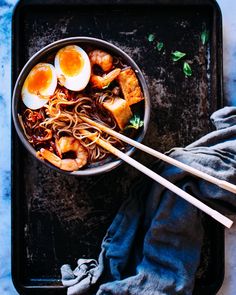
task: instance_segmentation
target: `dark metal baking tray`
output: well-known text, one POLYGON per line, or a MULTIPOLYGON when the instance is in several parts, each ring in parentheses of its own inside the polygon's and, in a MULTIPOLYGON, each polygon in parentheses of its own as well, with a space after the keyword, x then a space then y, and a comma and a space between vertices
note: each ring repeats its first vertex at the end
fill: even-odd
MULTIPOLYGON (((132 57, 140 67, 146 78, 152 102, 151 122, 144 143, 163 152, 175 146, 184 146, 205 134, 211 130, 210 114, 223 105, 222 82, 222 23, 220 11, 215 1, 206 0, 172 1, 111 1, 73 0, 61 1, 23 0, 18 3, 13 14, 12 49, 12 61, 13 85, 24 64, 33 54, 44 46, 59 39, 72 36, 89 36, 101 38, 117 45, 132 57), (187 53, 187 59, 192 62, 193 76, 188 78, 184 77, 182 69, 182 61, 175 63, 169 58, 172 50, 179 50, 187 53), (164 43, 164 49, 159 52, 147 38, 150 33, 155 34, 157 40, 164 43), (209 42, 204 47, 201 43, 200 35, 204 28, 210 31, 209 42)), ((46 167, 34 159, 22 146, 13 127, 12 132, 12 270, 13 280, 17 290, 23 294, 54 294, 65 293, 65 289, 61 286, 59 269, 62 264, 69 263, 74 266, 77 258, 85 257, 96 258, 99 252, 102 238, 123 200, 128 197, 130 185, 142 176, 139 172, 124 164, 109 173, 93 177, 79 178, 58 173, 46 167)), ((224 231, 222 227, 206 217, 204 222, 205 236, 201 262, 197 273, 194 294, 215 294, 221 285, 224 275, 224 231)), ((137 151, 134 157, 150 167, 153 159, 137 151)))

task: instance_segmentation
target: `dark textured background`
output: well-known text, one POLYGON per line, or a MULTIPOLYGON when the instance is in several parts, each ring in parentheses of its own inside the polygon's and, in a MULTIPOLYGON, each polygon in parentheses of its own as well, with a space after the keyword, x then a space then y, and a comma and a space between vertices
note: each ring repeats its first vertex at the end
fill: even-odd
MULTIPOLYGON (((171 7, 165 8, 146 6, 125 6, 60 6, 32 5, 21 9, 19 14, 16 43, 18 51, 13 59, 14 79, 27 60, 37 51, 53 41, 72 36, 88 36, 101 38, 118 46, 131 56, 142 70, 149 88, 152 106, 150 123, 144 143, 162 152, 166 151, 176 146, 184 146, 205 134, 211 130, 210 115, 221 103, 220 98, 217 62, 215 33, 212 29, 215 24, 211 8, 206 6, 190 7, 171 7), (182 61, 174 63, 169 56, 174 49, 188 53, 186 59, 191 65, 193 72, 192 77, 186 78, 182 70, 182 61), (159 53, 147 39, 149 33, 154 33, 157 40, 164 43, 164 50, 159 53), (210 31, 210 43, 206 46, 201 45, 200 35, 205 25, 210 31)), ((28 285, 55 285, 54 281, 60 278, 59 269, 63 263, 75 264, 77 258, 85 257, 97 258, 103 236, 123 200, 128 197, 131 185, 142 176, 137 170, 124 164, 115 170, 99 176, 79 178, 65 175, 51 170, 34 159, 19 145, 13 165, 18 165, 21 172, 18 181, 18 195, 16 199, 15 209, 18 210, 18 234, 20 238, 17 244, 21 282, 28 285)), ((199 278, 207 277, 207 268, 215 266, 213 260, 220 258, 213 257, 211 236, 205 243, 202 264, 198 274, 199 278)), ((154 159, 136 151, 135 157, 149 167, 154 159)), ((219 234, 213 232, 213 239, 219 234)))

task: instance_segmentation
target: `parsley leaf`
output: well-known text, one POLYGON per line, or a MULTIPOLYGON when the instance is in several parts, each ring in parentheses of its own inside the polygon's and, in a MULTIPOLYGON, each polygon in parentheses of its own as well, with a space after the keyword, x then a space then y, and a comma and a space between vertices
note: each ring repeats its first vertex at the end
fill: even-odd
POLYGON ((201 34, 201 40, 203 45, 204 45, 208 42, 209 38, 209 31, 205 29, 201 34))
POLYGON ((185 53, 178 51, 174 51, 176 52, 172 52, 171 55, 173 61, 175 62, 179 60, 185 56, 186 56, 186 53, 185 53))
POLYGON ((125 129, 134 128, 134 129, 138 129, 144 125, 144 123, 140 118, 140 117, 135 115, 130 119, 129 123, 131 123, 125 127, 125 129))
POLYGON ((190 66, 187 62, 184 62, 183 67, 183 71, 186 77, 188 76, 192 76, 192 70, 190 66))
POLYGON ((158 42, 156 46, 156 49, 159 51, 161 51, 164 46, 164 43, 162 42, 158 42))
POLYGON ((149 42, 153 42, 155 38, 154 34, 149 34, 148 36, 148 40, 149 42))

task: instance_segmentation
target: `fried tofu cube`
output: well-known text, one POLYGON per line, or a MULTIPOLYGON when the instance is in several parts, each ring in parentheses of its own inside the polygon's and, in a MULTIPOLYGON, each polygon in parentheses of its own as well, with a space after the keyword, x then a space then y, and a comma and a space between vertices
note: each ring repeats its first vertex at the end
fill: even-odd
POLYGON ((112 115, 117 123, 120 129, 124 129, 127 124, 132 116, 132 112, 128 104, 125 99, 120 98, 116 98, 112 101, 104 102, 103 105, 112 115))
POLYGON ((126 69, 121 71, 119 75, 118 76, 118 81, 123 93, 124 97, 129 105, 135 104, 144 99, 143 94, 139 85, 139 82, 134 71, 130 68, 128 68, 126 69))

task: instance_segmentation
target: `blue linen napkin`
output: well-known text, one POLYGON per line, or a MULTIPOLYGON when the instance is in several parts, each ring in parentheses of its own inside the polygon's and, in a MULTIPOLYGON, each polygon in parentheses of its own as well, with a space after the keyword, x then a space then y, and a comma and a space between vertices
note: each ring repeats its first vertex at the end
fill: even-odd
MULTIPOLYGON (((98 261, 79 259, 77 267, 73 272, 68 264, 61 267, 63 285, 68 286, 68 295, 84 294, 96 285, 97 287, 93 294, 102 295, 127 295, 192 294, 196 271, 199 264, 203 235, 203 230, 201 222, 201 212, 190 204, 160 185, 148 179, 144 178, 141 182, 137 184, 131 189, 130 198, 124 202, 107 232, 102 243, 102 249, 98 261)), ((217 130, 208 134, 185 148, 175 148, 167 153, 171 157, 216 177, 236 184, 236 107, 226 107, 212 114, 211 119, 217 130)), ((236 199, 235 195, 203 180, 195 177, 180 169, 158 161, 152 169, 184 190, 208 203, 214 208, 224 213, 236 213, 236 199)))

